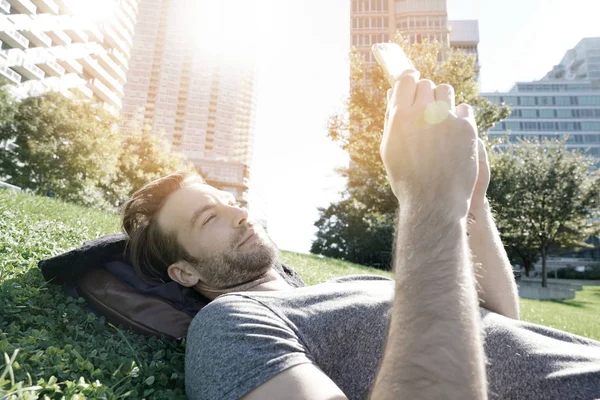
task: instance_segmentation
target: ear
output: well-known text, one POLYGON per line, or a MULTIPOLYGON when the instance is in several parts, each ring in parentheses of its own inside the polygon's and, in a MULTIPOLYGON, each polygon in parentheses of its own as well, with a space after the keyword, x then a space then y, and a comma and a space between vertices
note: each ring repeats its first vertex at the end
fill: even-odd
POLYGON ((178 261, 168 267, 168 274, 170 278, 185 287, 190 287, 195 286, 199 282, 201 278, 198 272, 191 264, 186 261, 178 261))

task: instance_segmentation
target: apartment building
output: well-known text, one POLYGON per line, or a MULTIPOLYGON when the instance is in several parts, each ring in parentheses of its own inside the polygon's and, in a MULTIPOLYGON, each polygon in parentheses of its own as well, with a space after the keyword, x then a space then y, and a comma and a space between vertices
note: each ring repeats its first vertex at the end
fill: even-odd
POLYGON ((139 0, 106 1, 102 6, 111 10, 111 17, 100 21, 91 14, 83 12, 81 0, 0 0, 0 76, 10 84, 11 92, 19 98, 37 95, 50 91, 57 91, 70 98, 79 96, 101 102, 108 111, 117 116, 122 106, 123 88, 126 78, 139 0))
POLYGON ((204 15, 194 0, 144 0, 140 3, 136 33, 133 43, 132 56, 125 92, 123 114, 127 127, 132 125, 149 126, 155 134, 165 136, 173 145, 174 149, 182 153, 200 169, 212 185, 231 192, 242 203, 248 203, 248 186, 252 156, 256 99, 255 86, 256 76, 255 59, 251 54, 241 62, 229 62, 223 58, 224 54, 210 44, 216 42, 224 32, 201 32, 202 18, 219 17, 204 15))
POLYGON ((446 0, 351 0, 351 45, 358 49, 368 63, 376 63, 371 51, 372 44, 380 42, 387 42, 393 40, 398 31, 412 43, 417 43, 426 39, 430 41, 436 40, 446 47, 460 48, 476 56, 476 70, 479 71, 478 49, 479 39, 479 33, 478 22, 474 20, 448 20, 446 0))

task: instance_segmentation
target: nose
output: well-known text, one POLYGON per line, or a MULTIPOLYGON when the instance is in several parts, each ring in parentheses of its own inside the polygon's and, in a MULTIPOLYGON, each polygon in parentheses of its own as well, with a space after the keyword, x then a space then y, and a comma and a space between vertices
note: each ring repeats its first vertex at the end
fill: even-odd
POLYGON ((238 227, 247 223, 248 221, 248 213, 247 209, 238 207, 233 207, 233 224, 234 228, 238 228, 238 227))

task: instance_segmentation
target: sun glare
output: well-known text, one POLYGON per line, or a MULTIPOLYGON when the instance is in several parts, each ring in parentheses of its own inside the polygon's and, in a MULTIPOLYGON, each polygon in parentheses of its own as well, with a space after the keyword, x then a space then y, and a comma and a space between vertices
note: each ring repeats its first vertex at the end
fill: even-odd
POLYGON ((115 0, 77 0, 69 2, 69 6, 76 16, 80 16, 95 22, 104 22, 112 17, 115 10, 116 2, 115 0))
POLYGON ((218 58, 221 63, 239 64, 255 58, 264 31, 269 22, 265 12, 265 6, 269 0, 223 0, 221 1, 197 1, 192 7, 193 11, 186 16, 186 28, 190 36, 194 38, 196 49, 212 57, 218 58))

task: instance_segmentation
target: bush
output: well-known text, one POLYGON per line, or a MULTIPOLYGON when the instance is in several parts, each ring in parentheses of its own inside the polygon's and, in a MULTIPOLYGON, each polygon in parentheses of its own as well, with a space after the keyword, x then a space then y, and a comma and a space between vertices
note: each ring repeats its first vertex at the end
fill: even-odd
POLYGON ((574 266, 570 265, 564 268, 557 269, 557 278, 562 279, 568 279, 591 280, 600 280, 600 264, 593 264, 585 267, 585 271, 581 272, 576 270, 574 266))

